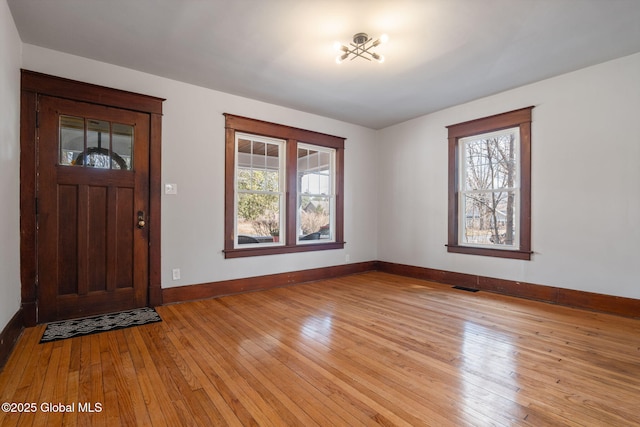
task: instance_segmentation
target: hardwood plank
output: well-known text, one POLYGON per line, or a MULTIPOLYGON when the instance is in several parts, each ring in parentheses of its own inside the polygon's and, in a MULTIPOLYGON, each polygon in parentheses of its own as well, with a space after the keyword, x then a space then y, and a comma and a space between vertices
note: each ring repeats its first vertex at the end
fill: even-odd
POLYGON ((144 366, 142 374, 140 377, 143 381, 145 393, 145 401, 149 402, 152 401, 157 402, 157 407, 161 410, 151 413, 153 425, 162 425, 164 420, 171 420, 176 424, 179 418, 173 407, 169 395, 172 384, 163 383, 161 376, 159 374, 149 347, 148 336, 146 341, 141 331, 145 327, 140 327, 132 330, 133 339, 135 344, 135 351, 139 352, 144 362, 144 366), (158 387, 161 383, 163 387, 158 387))
MULTIPOLYGON (((46 347, 39 351, 34 351, 29 357, 29 361, 24 372, 21 379, 21 383, 14 397, 7 401, 11 402, 37 403, 38 407, 41 403, 40 398, 42 389, 44 384, 42 380, 45 376, 48 369, 52 354, 53 346, 46 346, 46 347)), ((33 421, 39 412, 34 413, 26 413, 18 414, 19 418, 19 425, 33 425, 33 421)), ((36 335, 36 340, 40 337, 36 335)))
POLYGON ((184 364, 181 358, 177 356, 175 350, 167 338, 163 325, 157 324, 149 326, 146 330, 157 352, 154 357, 154 361, 164 382, 170 382, 175 386, 170 388, 171 393, 170 397, 177 411, 183 419, 189 419, 189 424, 200 425, 211 425, 211 421, 206 413, 200 406, 200 402, 195 398, 194 387, 196 390, 198 386, 191 381, 187 380, 191 378, 190 372, 184 369, 184 364), (187 407, 193 409, 188 412, 187 407))
POLYGON ((637 403, 640 396, 640 320, 542 303, 485 292, 466 293, 442 284, 380 272, 367 273, 258 292, 157 307, 164 322, 39 345, 43 327, 25 329, 0 376, 0 395, 4 401, 37 402, 100 402, 105 410, 99 413, 72 413, 0 414, 1 425, 275 425, 440 425, 444 426, 513 425, 531 426, 640 425, 637 403))
MULTIPOLYGON (((20 373, 24 375, 29 363, 30 358, 35 354, 34 349, 37 344, 39 338, 44 330, 44 326, 39 326, 26 329, 20 338, 23 345, 17 346, 15 348, 3 369, 3 371, 20 373)), ((0 375, 0 398, 4 403, 18 388, 20 381, 16 381, 16 378, 12 378, 8 376, 0 375)))
POLYGON ((167 318, 181 333, 178 335, 173 331, 169 333, 170 338, 176 345, 180 353, 189 367, 191 374, 198 382, 201 387, 201 389, 212 403, 207 409, 209 411, 220 415, 224 421, 223 424, 234 426, 238 426, 243 425, 241 419, 246 416, 244 410, 239 416, 235 409, 234 400, 225 400, 228 395, 226 387, 217 387, 216 383, 223 384, 217 375, 210 375, 206 373, 209 367, 205 360, 204 351, 211 350, 206 341, 200 341, 200 336, 191 330, 189 321, 185 318, 182 312, 177 312, 168 308, 162 308, 161 311, 163 318, 167 318), (182 334, 183 330, 189 334, 182 334))
MULTIPOLYGON (((67 383, 67 388, 66 395, 62 399, 66 402, 79 402, 79 370, 69 370, 66 381, 67 383)), ((78 411, 68 412, 63 415, 63 426, 76 426, 78 423, 78 411)))
POLYGON ((122 374, 122 364, 116 338, 118 331, 101 334, 101 340, 107 341, 103 343, 101 354, 101 362, 103 378, 104 402, 117 402, 117 404, 109 408, 104 417, 107 425, 135 426, 136 424, 133 415, 131 399, 122 374))
MULTIPOLYGON (((123 375, 125 383, 124 386, 129 394, 130 396, 130 402, 133 412, 134 419, 138 425, 152 425, 149 415, 149 409, 147 405, 139 382, 137 379, 138 374, 135 369, 129 352, 121 353, 120 365, 123 375)), ((150 401, 149 406, 152 405, 150 401)))

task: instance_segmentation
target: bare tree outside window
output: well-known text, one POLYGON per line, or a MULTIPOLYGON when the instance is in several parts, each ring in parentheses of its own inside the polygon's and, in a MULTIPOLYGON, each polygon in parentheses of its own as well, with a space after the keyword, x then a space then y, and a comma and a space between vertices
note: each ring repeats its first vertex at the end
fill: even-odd
POLYGON ((499 133, 463 139, 461 143, 462 156, 464 163, 462 182, 464 187, 460 193, 464 207, 463 238, 466 243, 475 244, 489 244, 513 246, 515 242, 515 230, 516 222, 514 204, 516 200, 517 184, 516 142, 518 129, 516 128, 499 133))

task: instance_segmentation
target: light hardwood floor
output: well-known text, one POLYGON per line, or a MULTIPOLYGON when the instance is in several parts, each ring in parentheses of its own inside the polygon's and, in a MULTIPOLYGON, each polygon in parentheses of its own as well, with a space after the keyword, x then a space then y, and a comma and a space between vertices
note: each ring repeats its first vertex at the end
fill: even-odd
POLYGON ((470 294, 444 285, 376 272, 320 282, 157 308, 164 322, 39 345, 44 325, 26 330, 0 376, 0 402, 36 403, 37 413, 0 413, 0 425, 92 425, 172 425, 349 426, 366 425, 445 426, 524 425, 611 426, 640 425, 640 320, 625 318, 479 292, 470 294), (75 405, 71 413, 44 413, 48 403, 75 405), (102 406, 101 412, 80 412, 79 403, 102 406))

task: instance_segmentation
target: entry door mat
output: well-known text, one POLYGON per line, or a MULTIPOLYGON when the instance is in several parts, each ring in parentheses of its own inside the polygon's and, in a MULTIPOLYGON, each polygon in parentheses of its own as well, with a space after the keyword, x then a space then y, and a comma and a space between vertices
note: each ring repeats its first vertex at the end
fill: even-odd
POLYGON ((40 342, 44 343, 75 337, 109 331, 158 322, 162 321, 158 313, 152 308, 145 307, 137 309, 85 318, 48 323, 40 342))

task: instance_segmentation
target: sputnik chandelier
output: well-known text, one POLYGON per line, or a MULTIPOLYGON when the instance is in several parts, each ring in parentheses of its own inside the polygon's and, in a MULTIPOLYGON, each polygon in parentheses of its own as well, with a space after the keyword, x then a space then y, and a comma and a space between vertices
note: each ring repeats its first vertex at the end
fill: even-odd
POLYGON ((353 41, 347 46, 337 41, 334 46, 337 51, 341 52, 336 58, 336 63, 340 64, 351 56, 350 61, 358 57, 359 57, 369 61, 374 60, 380 63, 384 62, 385 57, 370 50, 388 41, 388 36, 384 34, 374 41, 374 40, 365 33, 358 33, 353 36, 353 41))

